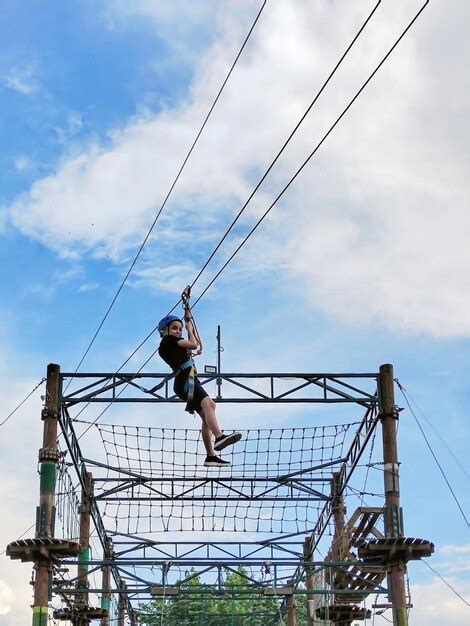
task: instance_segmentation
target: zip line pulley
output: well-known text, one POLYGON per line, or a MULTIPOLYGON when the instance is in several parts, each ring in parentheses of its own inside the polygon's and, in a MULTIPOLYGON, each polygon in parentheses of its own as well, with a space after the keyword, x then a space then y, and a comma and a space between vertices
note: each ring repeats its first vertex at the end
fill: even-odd
POLYGON ((184 321, 192 323, 194 335, 196 339, 198 345, 196 350, 193 354, 193 356, 198 356, 202 354, 203 346, 202 342, 200 338, 190 304, 191 286, 187 285, 184 289, 181 295, 182 305, 184 313, 184 321))

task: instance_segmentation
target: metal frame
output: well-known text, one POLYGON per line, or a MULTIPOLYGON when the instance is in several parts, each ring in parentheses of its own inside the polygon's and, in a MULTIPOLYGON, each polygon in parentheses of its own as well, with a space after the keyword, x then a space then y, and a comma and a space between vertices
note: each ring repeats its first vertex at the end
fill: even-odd
MULTIPOLYGON (((217 402, 230 403, 352 403, 367 407, 376 404, 377 400, 375 394, 351 384, 356 379, 360 380, 371 379, 376 383, 378 374, 374 373, 362 373, 358 374, 346 373, 223 373, 212 374, 202 373, 197 375, 203 386, 215 381, 218 388, 217 402), (226 396, 222 395, 222 385, 225 381, 231 391, 240 390, 248 395, 244 397, 234 395, 226 396), (280 390, 281 382, 296 381, 290 388, 280 390)), ((173 375, 158 373, 140 373, 61 373, 61 382, 79 379, 90 379, 87 384, 69 392, 61 398, 63 406, 69 407, 79 403, 140 403, 177 403, 181 402, 173 392, 173 375), (161 383, 163 388, 154 391, 161 383), (121 396, 126 389, 128 394, 121 396)))
MULTIPOLYGON (((340 563, 304 561, 302 549, 305 534, 311 538, 315 550, 332 516, 331 495, 322 492, 321 487, 330 480, 297 472, 276 478, 196 477, 142 476, 83 456, 68 408, 81 403, 128 402, 172 403, 181 401, 170 391, 171 377, 158 373, 62 373, 60 388, 61 416, 59 422, 74 467, 83 487, 85 473, 92 467, 99 467, 117 474, 106 479, 109 489, 93 498, 91 514, 103 548, 112 538, 115 551, 113 560, 88 562, 92 570, 108 563, 113 573, 116 588, 110 591, 125 594, 128 610, 132 610, 131 599, 148 600, 150 588, 164 589, 168 584, 165 571, 170 567, 198 567, 198 574, 216 571, 218 582, 213 587, 215 593, 223 591, 220 585, 220 571, 235 571, 238 565, 260 567, 269 564, 271 576, 264 584, 247 574, 246 578, 253 593, 261 593, 268 587, 292 586, 293 593, 306 593, 297 587, 305 576, 305 567, 341 567, 340 563), (132 498, 121 495, 123 491, 138 485, 149 489, 149 496, 137 495, 140 500, 196 501, 210 499, 197 492, 199 486, 216 484, 237 495, 234 500, 307 501, 325 502, 315 525, 306 531, 283 534, 258 541, 202 541, 162 542, 105 528, 98 505, 100 501, 118 501, 132 498), (157 583, 149 573, 152 566, 162 567, 162 581, 157 583), (170 493, 158 493, 158 485, 171 485, 170 493), (142 567, 144 572, 141 577, 127 568, 142 567), (184 486, 185 481, 197 482, 189 492, 184 486), (62 394, 65 380, 69 381, 70 392, 62 394), (280 486, 288 486, 289 493, 279 494, 280 486), (131 582, 124 592, 121 584, 123 580, 131 582), (246 483, 242 492, 237 486, 239 482, 246 483), (153 387, 162 383, 161 389, 152 392, 153 387), (82 384, 74 385, 75 379, 82 384)), ((329 374, 301 373, 218 374, 199 374, 202 384, 216 383, 218 391, 217 402, 236 403, 298 403, 355 404, 366 410, 347 453, 343 458, 311 468, 307 472, 330 466, 340 473, 341 494, 346 487, 368 443, 377 422, 377 373, 356 374, 352 373, 329 374)), ((62 587, 54 591, 64 594, 73 593, 62 587)), ((314 591, 318 594, 331 594, 332 589, 314 591)), ((387 593, 384 588, 378 587, 374 593, 387 593)), ((77 561, 66 560, 63 565, 71 565, 77 561)), ((97 477, 94 481, 105 483, 104 479, 97 477)))

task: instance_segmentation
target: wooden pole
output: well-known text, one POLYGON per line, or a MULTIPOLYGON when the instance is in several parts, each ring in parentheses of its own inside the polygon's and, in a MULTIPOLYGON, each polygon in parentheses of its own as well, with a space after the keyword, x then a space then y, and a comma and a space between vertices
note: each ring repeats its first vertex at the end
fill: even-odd
MULTIPOLYGON (((110 579, 111 569, 109 565, 104 565, 102 568, 102 585, 103 591, 101 599, 101 609, 108 611, 107 615, 101 618, 101 626, 109 626, 110 622, 109 609, 110 611, 110 579)), ((112 558, 113 554, 113 547, 112 540, 108 539, 105 549, 103 551, 103 560, 108 560, 112 558)))
POLYGON ((122 592, 119 593, 118 610, 118 626, 125 626, 125 595, 124 591, 126 586, 124 580, 123 582, 122 580, 121 585, 122 592))
MULTIPOLYGON (((41 416, 44 422, 43 431, 43 446, 39 452, 40 472, 40 493, 39 506, 37 510, 36 538, 52 538, 54 533, 55 509, 54 505, 58 454, 57 443, 57 428, 60 404, 59 393, 59 383, 60 367, 55 364, 49 364, 47 370, 46 395, 44 408, 41 416)), ((51 567, 49 557, 36 561, 35 566, 36 573, 34 585, 33 617, 32 622, 33 626, 47 626, 51 567)))
MULTIPOLYGON (((398 456, 397 447, 396 428, 398 421, 398 413, 394 398, 393 366, 389 364, 385 364, 380 367, 379 374, 379 405, 382 428, 384 470, 385 502, 385 534, 387 538, 396 537, 403 537, 402 518, 400 505, 398 456)), ((404 574, 405 566, 403 562, 391 562, 389 577, 394 626, 408 626, 405 580, 404 574)))
POLYGON ((90 556, 90 535, 91 507, 93 491, 93 481, 91 473, 85 471, 84 480, 84 486, 81 493, 80 526, 80 552, 78 558, 78 566, 76 587, 82 592, 76 595, 76 604, 87 608, 89 602, 89 598, 88 589, 89 585, 88 578, 88 571, 90 556))
MULTIPOLYGON (((346 552, 345 539, 345 518, 346 508, 344 504, 344 497, 340 492, 341 488, 340 473, 334 472, 332 478, 331 486, 332 504, 332 508, 334 523, 334 534, 332 544, 332 560, 338 562, 343 560, 346 552)), ((333 590, 342 586, 341 581, 343 572, 331 569, 331 582, 333 586, 333 590)), ((336 595, 332 594, 333 604, 336 604, 336 595)), ((342 626, 349 626, 347 623, 342 626)))
POLYGON ((288 626, 296 626, 296 603, 295 596, 296 595, 292 594, 288 597, 287 606, 288 626))
MULTIPOLYGON (((307 620, 307 626, 315 626, 315 615, 314 596, 312 593, 307 593, 306 596, 307 620)), ((311 536, 308 536, 304 542, 303 551, 304 561, 313 560, 313 540, 311 536)), ((310 592, 314 590, 314 579, 312 567, 308 565, 305 566, 306 582, 306 586, 307 592, 310 592)))

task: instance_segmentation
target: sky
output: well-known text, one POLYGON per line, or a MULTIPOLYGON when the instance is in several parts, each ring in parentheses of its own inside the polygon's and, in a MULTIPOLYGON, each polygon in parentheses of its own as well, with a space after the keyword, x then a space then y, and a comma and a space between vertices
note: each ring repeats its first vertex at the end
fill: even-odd
MULTIPOLYGON (((196 307, 197 322, 206 347, 201 362, 213 364, 217 324, 221 324, 225 372, 371 372, 387 362, 420 409, 417 414, 468 519, 470 515, 467 454, 470 437, 466 412, 469 402, 470 282, 468 149, 469 145, 468 2, 430 1, 417 22, 256 231, 196 307)), ((260 7, 261 1, 77 0, 73 3, 3 0, 0 33, 0 383, 4 418, 38 384, 51 361, 70 371, 76 367, 154 219, 260 7)), ((268 0, 258 23, 147 244, 80 370, 114 372, 177 300, 183 287, 192 281, 375 4, 365 0, 268 0)), ((197 296, 306 159, 422 4, 413 0, 382 0, 376 13, 192 292, 197 296)), ((437 549, 429 563, 470 602, 469 530, 408 408, 400 415, 399 442, 402 500, 407 535, 432 539, 437 549)), ((0 520, 1 546, 17 538, 33 524, 39 486, 36 473, 41 436, 41 388, 0 429, 0 493, 9 513, 0 520)), ((421 562, 409 565, 413 598, 412 623, 421 626, 468 624, 470 609, 421 562)), ((6 560, 0 555, 0 626, 23 626, 30 618, 30 567, 6 560)), ((228 427, 312 426, 320 417, 299 411, 270 412, 244 407, 239 412, 222 406, 219 419, 228 427)), ((194 428, 194 421, 174 408, 154 424, 194 428)), ((128 363, 129 371, 138 369, 156 346, 154 338, 128 363)), ((134 423, 153 418, 147 407, 141 417, 132 409, 134 423)), ((162 371, 162 364, 153 360, 146 371, 162 371)), ((407 406, 397 389, 397 404, 407 406)))

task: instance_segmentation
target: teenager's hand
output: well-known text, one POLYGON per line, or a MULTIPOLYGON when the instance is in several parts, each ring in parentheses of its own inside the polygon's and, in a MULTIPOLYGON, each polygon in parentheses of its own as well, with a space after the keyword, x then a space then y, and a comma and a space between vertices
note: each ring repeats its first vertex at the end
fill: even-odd
POLYGON ((191 321, 192 317, 191 311, 189 307, 185 309, 184 316, 184 320, 186 323, 191 321))

